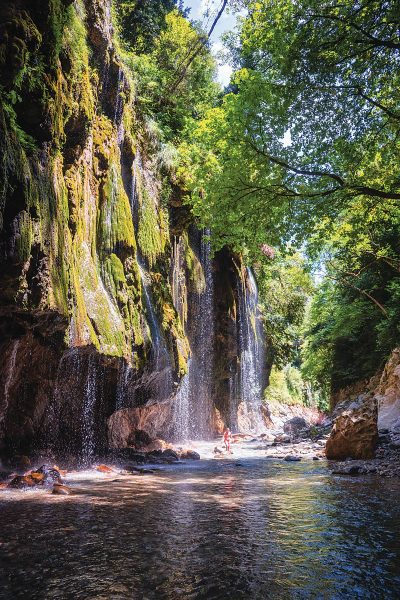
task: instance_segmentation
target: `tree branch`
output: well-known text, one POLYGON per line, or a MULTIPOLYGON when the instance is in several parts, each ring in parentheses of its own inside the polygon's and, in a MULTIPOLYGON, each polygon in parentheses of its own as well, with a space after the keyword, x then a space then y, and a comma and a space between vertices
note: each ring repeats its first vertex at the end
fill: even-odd
MULTIPOLYGON (((332 179, 339 184, 339 188, 335 188, 335 192, 339 189, 346 190, 353 192, 357 195, 364 195, 377 198, 400 200, 400 193, 392 192, 388 192, 365 185, 355 185, 348 183, 339 175, 326 171, 303 169, 290 164, 284 160, 273 156, 264 150, 260 149, 254 142, 248 141, 249 144, 256 153, 264 157, 265 159, 294 173, 311 177, 326 178, 332 179)), ((315 195, 319 195, 317 192, 315 195)))
MULTIPOLYGON (((322 14, 316 13, 310 15, 310 19, 324 19, 331 20, 339 22, 344 25, 353 28, 367 38, 372 45, 376 47, 385 47, 393 49, 400 50, 400 43, 394 42, 391 40, 386 40, 380 39, 370 33, 352 21, 351 21, 339 16, 330 14, 322 14)), ((358 40, 354 40, 355 43, 365 43, 366 40, 360 39, 358 40)))
POLYGON ((223 0, 221 7, 216 16, 207 35, 200 37, 196 48, 196 45, 192 54, 189 58, 186 64, 183 68, 180 74, 173 84, 170 90, 170 93, 174 93, 179 85, 183 81, 186 76, 188 70, 193 61, 198 55, 205 46, 207 42, 210 38, 216 26, 226 7, 228 0, 223 0))

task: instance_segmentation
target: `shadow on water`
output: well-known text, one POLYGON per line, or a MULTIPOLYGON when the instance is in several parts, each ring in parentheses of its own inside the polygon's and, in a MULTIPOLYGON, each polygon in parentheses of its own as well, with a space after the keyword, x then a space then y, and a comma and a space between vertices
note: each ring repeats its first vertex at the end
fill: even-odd
POLYGON ((295 464, 245 458, 231 461, 202 461, 197 464, 166 468, 151 475, 96 477, 83 474, 71 481, 76 493, 68 497, 50 496, 48 492, 6 493, 0 498, 2 520, 0 598, 134 598, 189 599, 386 598, 397 598, 400 584, 400 509, 399 502, 400 482, 370 478, 354 479, 329 476, 325 465, 306 462, 295 464))

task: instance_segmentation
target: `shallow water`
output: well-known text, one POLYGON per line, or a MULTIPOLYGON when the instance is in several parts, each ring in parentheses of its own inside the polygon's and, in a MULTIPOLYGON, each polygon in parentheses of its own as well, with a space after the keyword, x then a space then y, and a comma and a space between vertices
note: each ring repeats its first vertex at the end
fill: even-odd
POLYGON ((0 598, 147 599, 228 599, 400 598, 400 481, 372 478, 330 476, 325 462, 288 463, 259 457, 251 458, 243 451, 241 457, 221 461, 209 460, 166 467, 151 475, 103 475, 91 472, 70 475, 68 483, 74 487, 75 495, 66 497, 53 496, 47 492, 3 492, 0 497, 0 598))

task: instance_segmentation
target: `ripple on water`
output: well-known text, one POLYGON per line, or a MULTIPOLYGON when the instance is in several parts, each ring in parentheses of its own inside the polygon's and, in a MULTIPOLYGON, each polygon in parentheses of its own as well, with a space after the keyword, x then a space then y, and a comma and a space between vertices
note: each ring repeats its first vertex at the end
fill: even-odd
POLYGON ((91 472, 69 475, 69 483, 77 493, 61 498, 45 492, 7 493, 0 497, 2 521, 0 532, 1 565, 0 576, 0 598, 149 599, 222 599, 399 598, 400 580, 400 509, 399 502, 400 482, 393 480, 331 477, 323 463, 304 462, 293 464, 241 457, 239 466, 235 461, 209 461, 165 469, 147 476, 106 476, 91 472))

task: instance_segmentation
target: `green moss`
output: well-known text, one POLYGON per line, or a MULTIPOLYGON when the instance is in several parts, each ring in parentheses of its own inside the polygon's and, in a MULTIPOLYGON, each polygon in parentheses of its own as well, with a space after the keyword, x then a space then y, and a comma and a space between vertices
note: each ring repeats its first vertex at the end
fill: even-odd
POLYGON ((200 294, 204 292, 206 285, 203 269, 201 263, 195 253, 191 247, 189 242, 187 233, 183 234, 184 243, 185 261, 189 276, 189 279, 195 291, 200 294))
POLYGON ((184 333, 183 328, 178 315, 173 304, 171 289, 168 281, 168 277, 159 272, 151 272, 152 288, 152 294, 155 304, 156 310, 160 318, 161 324, 166 336, 170 343, 170 347, 174 356, 177 372, 181 375, 187 372, 187 361, 190 349, 188 341, 184 333))
POLYGON ((124 256, 135 253, 136 249, 136 243, 129 200, 124 189, 121 176, 120 171, 116 164, 111 164, 108 173, 107 179, 103 189, 103 196, 98 217, 98 245, 101 255, 114 253, 120 256, 124 256))
POLYGON ((138 243, 142 253, 147 259, 150 265, 153 266, 160 255, 164 252, 168 237, 168 222, 163 210, 158 211, 145 188, 142 188, 142 202, 139 214, 138 243))
POLYGON ((94 260, 91 255, 88 245, 83 242, 77 254, 79 273, 79 280, 83 295, 88 316, 98 339, 102 351, 107 354, 117 356, 127 356, 130 352, 127 342, 127 337, 124 322, 116 306, 113 302, 102 281, 94 260))
POLYGON ((19 216, 18 223, 18 227, 19 233, 16 237, 16 247, 18 255, 20 262, 24 262, 28 260, 31 254, 31 249, 33 236, 31 220, 29 214, 24 210, 19 216))

